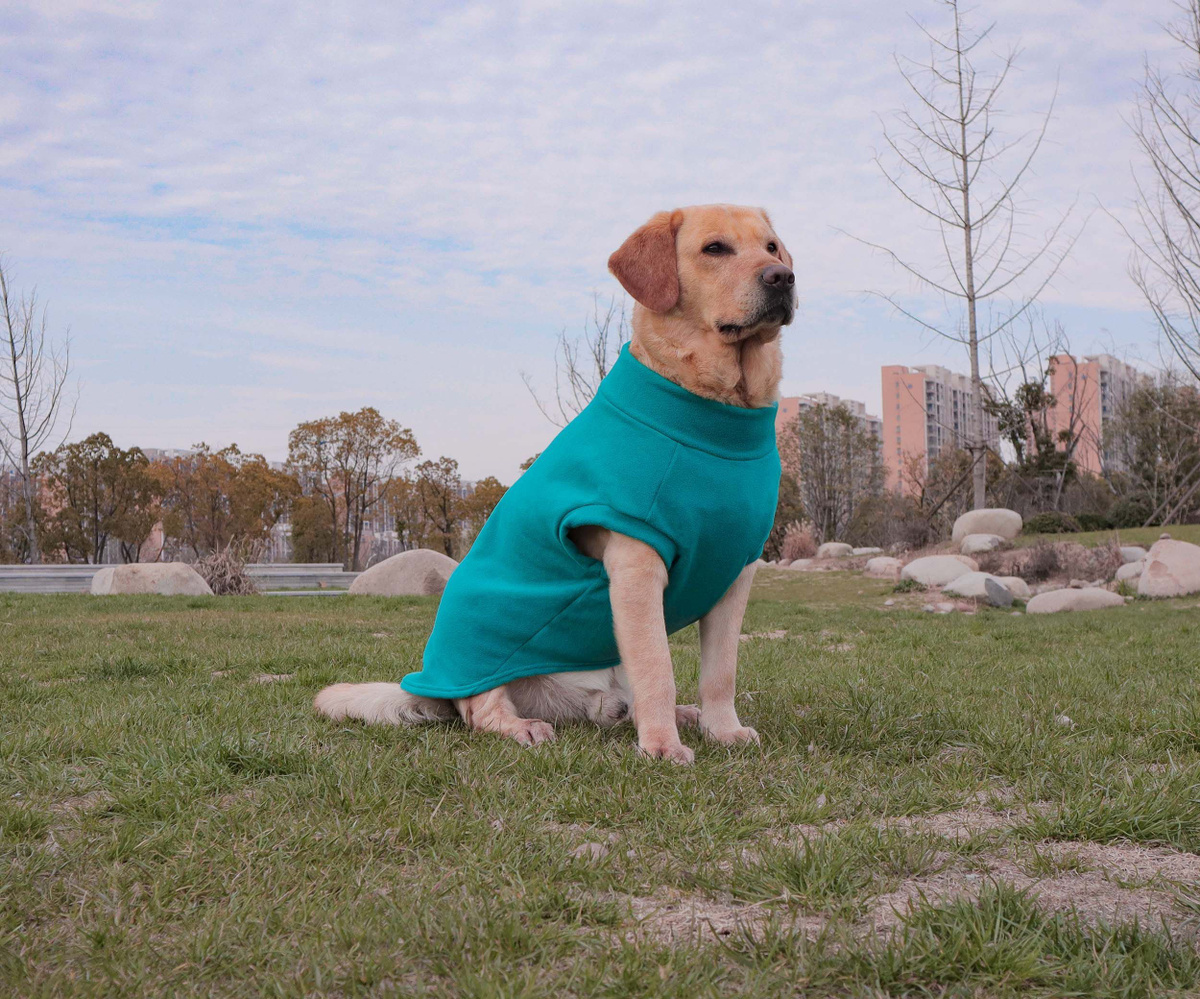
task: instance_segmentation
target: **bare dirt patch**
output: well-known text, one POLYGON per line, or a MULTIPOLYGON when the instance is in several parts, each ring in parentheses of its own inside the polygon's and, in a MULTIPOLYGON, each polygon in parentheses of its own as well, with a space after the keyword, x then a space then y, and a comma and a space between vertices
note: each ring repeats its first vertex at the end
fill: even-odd
POLYGON ((972 856, 969 868, 959 860, 932 874, 907 880, 894 891, 876 897, 860 927, 882 934, 895 928, 914 904, 926 900, 935 904, 963 896, 973 898, 990 882, 1003 882, 1020 891, 1028 891, 1041 907, 1054 912, 1075 912, 1087 923, 1114 923, 1137 919, 1150 925, 1197 926, 1197 916, 1179 903, 1175 884, 1192 885, 1200 874, 1200 856, 1127 844, 1103 845, 1081 842, 1040 844, 1041 851, 1060 861, 1084 865, 1085 869, 1071 869, 1044 877, 1029 874, 1012 851, 972 856))
POLYGON ((253 682, 263 684, 287 681, 293 679, 295 675, 294 673, 278 674, 268 674, 264 673, 258 675, 253 678, 253 682))
POLYGON ((794 915, 770 908, 766 903, 738 903, 726 898, 716 899, 663 887, 652 896, 608 896, 627 903, 634 924, 630 936, 644 935, 663 942, 693 942, 725 938, 743 932, 758 937, 768 922, 782 920, 793 932, 815 937, 828 922, 824 916, 794 915))

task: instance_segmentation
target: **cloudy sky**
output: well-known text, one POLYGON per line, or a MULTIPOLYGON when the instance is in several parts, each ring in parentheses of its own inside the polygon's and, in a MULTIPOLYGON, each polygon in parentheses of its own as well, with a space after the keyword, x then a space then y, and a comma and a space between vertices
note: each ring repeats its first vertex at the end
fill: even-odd
MULTIPOLYGON (((37 286, 55 330, 70 328, 81 389, 73 437, 104 429, 121 444, 177 448, 203 440, 285 457, 287 431, 301 420, 370 404, 414 429, 425 454, 457 456, 466 475, 514 478, 519 461, 543 447, 553 432, 526 392, 520 372, 549 388, 555 334, 579 329, 594 297, 620 292, 604 268, 608 254, 655 209, 721 200, 767 206, 795 259, 802 310, 785 335, 785 394, 827 390, 879 407, 881 364, 939 362, 965 369, 962 348, 928 336, 865 291, 893 292, 932 316, 937 307, 887 262, 838 230, 923 254, 930 246, 921 222, 886 185, 873 161, 884 119, 905 101, 892 53, 923 54, 921 35, 900 4, 885 0, 830 3, 680 2, 310 3, 11 0, 0 8, 0 245, 19 287, 37 286)), ((1017 136, 1059 88, 1049 135, 1027 188, 1022 230, 1033 241, 1074 202, 1086 229, 1043 299, 1047 317, 1064 322, 1077 354, 1105 350, 1152 364, 1158 357, 1152 325, 1126 275, 1129 248, 1114 217, 1128 218, 1136 153, 1126 125, 1144 59, 1176 61, 1160 23, 1172 17, 1171 0, 1006 0, 978 5, 976 21, 997 23, 981 62, 1019 42, 1023 53, 1004 93, 1002 128, 1017 136)), ((910 0, 911 15, 937 29, 946 22, 938 3, 910 0)))

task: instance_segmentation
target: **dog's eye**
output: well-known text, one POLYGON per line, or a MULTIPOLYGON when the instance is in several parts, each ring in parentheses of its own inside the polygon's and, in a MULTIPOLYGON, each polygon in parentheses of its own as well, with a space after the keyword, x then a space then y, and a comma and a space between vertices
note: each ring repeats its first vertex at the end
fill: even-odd
POLYGON ((703 247, 703 253, 711 255, 719 255, 730 252, 729 248, 724 244, 718 241, 714 241, 703 247))
POLYGON ((777 244, 772 241, 767 244, 766 248, 768 252, 773 254, 777 253, 778 249, 777 244))

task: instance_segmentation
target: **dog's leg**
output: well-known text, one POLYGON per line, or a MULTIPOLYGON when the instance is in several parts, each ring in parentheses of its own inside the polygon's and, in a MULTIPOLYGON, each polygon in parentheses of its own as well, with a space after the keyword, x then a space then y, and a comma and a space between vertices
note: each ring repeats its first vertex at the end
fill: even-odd
POLYGON ((700 725, 705 736, 725 744, 758 741, 758 734, 754 729, 741 725, 735 707, 735 694, 737 663, 741 626, 756 566, 750 565, 745 568, 715 607, 700 620, 701 660, 699 685, 700 703, 700 725))
POLYGON ((611 532, 603 544, 603 561, 608 574, 615 635, 623 666, 633 697, 633 717, 641 752, 652 757, 669 759, 676 763, 692 763, 694 752, 681 743, 678 732, 674 675, 664 620, 663 593, 668 581, 667 569, 657 552, 644 542, 611 532))
POLYGON ((526 746, 534 746, 546 741, 553 741, 555 737, 553 726, 543 720, 520 717, 505 686, 500 686, 480 694, 465 698, 456 699, 454 703, 467 726, 474 730, 492 732, 509 737, 526 746))

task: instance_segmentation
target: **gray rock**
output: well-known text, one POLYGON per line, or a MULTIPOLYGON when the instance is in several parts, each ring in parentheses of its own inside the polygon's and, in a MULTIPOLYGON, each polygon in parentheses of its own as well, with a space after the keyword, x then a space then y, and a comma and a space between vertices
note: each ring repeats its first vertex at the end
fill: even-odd
POLYGON ((415 549, 397 554, 365 570, 354 580, 349 589, 350 594, 388 596, 437 595, 441 593, 458 563, 445 554, 427 549, 415 549))
POLYGON ((1125 606, 1125 601, 1121 596, 1102 589, 1087 588, 1089 589, 1061 589, 1040 593, 1028 602, 1026 609, 1029 614, 1040 614, 1101 609, 1125 606))
POLYGON ((1120 555, 1126 564, 1137 562, 1145 558, 1147 551, 1145 548, 1138 546, 1120 546, 1120 555))
POLYGON ((903 567, 903 563, 898 559, 885 556, 878 556, 868 560, 864 570, 865 575, 876 578, 889 579, 894 579, 898 578, 903 567))
POLYGON ((995 534, 969 534, 964 537, 960 544, 960 552, 966 556, 994 551, 1004 543, 1004 539, 1000 536, 995 534))
POLYGON ((1116 581, 1129 581, 1134 580, 1140 577, 1145 567, 1145 561, 1140 559, 1126 563, 1118 567, 1115 576, 1116 581))
POLYGON ((849 556, 853 554, 853 548, 848 544, 836 542, 826 542, 819 546, 816 555, 819 558, 837 558, 849 556))
POLYGON ((103 568, 96 573, 92 580, 90 592, 94 595, 139 594, 179 595, 212 595, 212 591, 208 584, 191 565, 179 562, 165 563, 137 563, 103 568))
POLYGON ((1014 576, 1008 576, 1004 577, 996 577, 1001 584, 1010 592, 1014 599, 1024 601, 1028 601, 1032 595, 1029 587, 1025 580, 1020 577, 1014 576))
POLYGON ((1013 601, 1013 595, 997 577, 983 572, 967 572, 944 586, 943 593, 984 601, 993 607, 1010 607, 1013 601))
POLYGON ((852 549, 852 553, 854 556, 877 555, 882 554, 882 549, 878 547, 857 547, 852 549))
POLYGON ((978 570, 978 565, 971 560, 949 554, 948 556, 928 556, 916 559, 904 566, 901 572, 901 580, 910 580, 929 586, 944 586, 966 573, 978 570))
POLYGON ((1181 541, 1164 538, 1154 543, 1147 555, 1144 569, 1138 581, 1138 591, 1140 595, 1154 597, 1176 597, 1200 592, 1200 546, 1181 541))
POLYGON ((1004 508, 987 508, 970 511, 962 515, 955 521, 952 531, 952 539, 956 542, 961 542, 968 534, 994 534, 1006 540, 1010 540, 1019 534, 1024 523, 1019 513, 1004 508))

